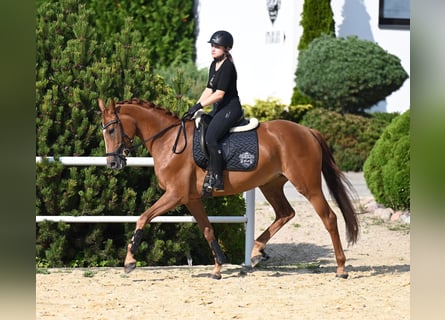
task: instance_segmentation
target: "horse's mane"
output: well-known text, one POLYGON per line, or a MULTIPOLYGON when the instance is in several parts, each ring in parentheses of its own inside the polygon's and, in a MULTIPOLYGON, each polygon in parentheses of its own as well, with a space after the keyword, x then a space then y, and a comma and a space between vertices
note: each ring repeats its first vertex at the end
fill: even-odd
POLYGON ((120 101, 116 103, 116 106, 121 106, 125 104, 137 105, 138 106, 149 109, 156 109, 162 111, 167 115, 178 118, 178 115, 175 113, 162 106, 156 104, 150 101, 143 100, 138 98, 133 98, 130 100, 120 101))

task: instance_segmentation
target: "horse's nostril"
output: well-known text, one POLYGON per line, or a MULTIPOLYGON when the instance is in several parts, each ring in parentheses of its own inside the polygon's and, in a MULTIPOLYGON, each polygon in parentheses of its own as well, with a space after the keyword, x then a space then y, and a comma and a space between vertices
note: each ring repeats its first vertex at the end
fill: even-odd
POLYGON ((114 161, 113 161, 109 163, 109 167, 113 169, 117 167, 117 163, 114 161))

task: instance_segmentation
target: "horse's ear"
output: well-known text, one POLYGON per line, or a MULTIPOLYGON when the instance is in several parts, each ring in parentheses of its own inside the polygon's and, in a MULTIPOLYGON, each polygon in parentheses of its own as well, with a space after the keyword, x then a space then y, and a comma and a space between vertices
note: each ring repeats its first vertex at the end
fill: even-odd
POLYGON ((105 113, 106 108, 103 100, 102 99, 98 99, 98 101, 99 107, 102 113, 105 113))
POLYGON ((110 107, 109 105, 111 112, 113 112, 114 114, 115 110, 115 102, 113 98, 112 98, 110 102, 110 107))

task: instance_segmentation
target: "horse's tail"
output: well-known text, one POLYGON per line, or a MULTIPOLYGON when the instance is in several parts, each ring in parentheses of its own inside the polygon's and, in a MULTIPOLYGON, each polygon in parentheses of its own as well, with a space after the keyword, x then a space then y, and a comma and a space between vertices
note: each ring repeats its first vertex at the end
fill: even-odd
POLYGON ((349 243, 353 244, 357 242, 359 231, 359 225, 356 213, 345 185, 347 186, 350 192, 354 192, 352 185, 338 167, 328 146, 325 140, 322 136, 321 133, 313 129, 309 129, 319 143, 322 149, 322 172, 331 195, 335 200, 343 215, 346 226, 348 244, 349 243))

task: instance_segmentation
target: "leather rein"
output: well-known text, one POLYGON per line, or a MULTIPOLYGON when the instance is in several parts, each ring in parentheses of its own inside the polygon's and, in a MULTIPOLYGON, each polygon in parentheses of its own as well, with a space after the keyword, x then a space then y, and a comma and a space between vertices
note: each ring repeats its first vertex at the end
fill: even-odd
POLYGON ((121 121, 118 115, 118 111, 116 109, 114 113, 116 118, 110 121, 105 124, 101 124, 102 129, 104 130, 110 126, 117 123, 119 125, 121 133, 121 142, 119 146, 115 151, 110 153, 106 153, 106 156, 118 156, 121 160, 126 161, 126 156, 135 150, 140 146, 151 140, 155 140, 171 129, 177 126, 180 126, 172 150, 173 153, 178 154, 183 153, 187 146, 187 136, 185 126, 186 116, 183 116, 180 121, 169 126, 163 129, 157 133, 145 139, 140 143, 134 146, 131 146, 134 140, 129 137, 125 132, 121 121), (177 151, 177 147, 179 139, 181 133, 183 134, 185 143, 183 148, 179 151, 177 151), (130 147, 127 147, 125 140, 128 140, 130 147))

